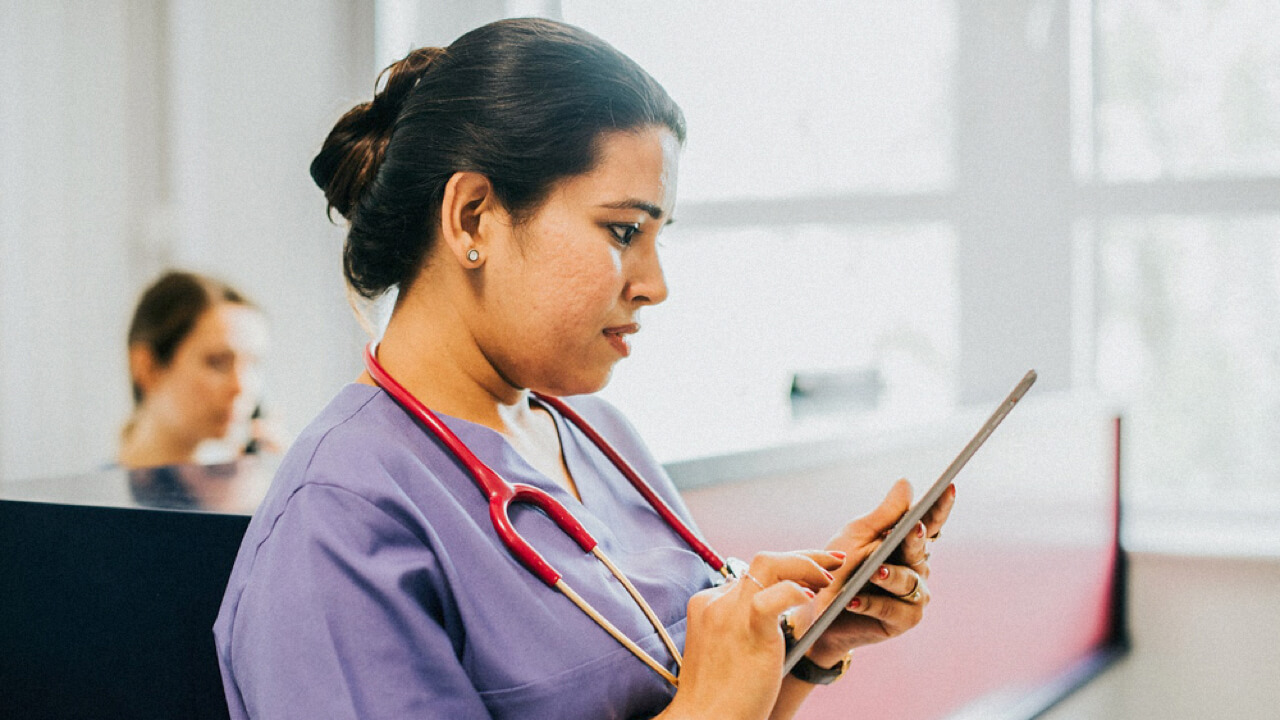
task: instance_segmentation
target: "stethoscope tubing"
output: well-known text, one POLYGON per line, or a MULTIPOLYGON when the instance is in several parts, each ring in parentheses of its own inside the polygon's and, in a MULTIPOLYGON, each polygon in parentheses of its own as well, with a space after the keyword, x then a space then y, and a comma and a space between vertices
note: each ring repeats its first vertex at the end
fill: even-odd
POLYGON ((535 392, 535 396, 575 424, 617 468, 667 524, 675 532, 713 569, 722 574, 727 572, 726 562, 694 533, 675 513, 670 507, 616 450, 609 442, 595 431, 580 415, 561 399, 535 392))
MULTIPOLYGON (((564 506, 545 491, 527 484, 507 482, 478 458, 434 413, 390 375, 376 358, 377 342, 371 342, 364 348, 365 365, 372 379, 428 432, 435 436, 473 478, 477 487, 487 499, 490 517, 496 533, 517 561, 548 586, 560 592, 635 656, 675 687, 679 678, 623 633, 566 583, 560 574, 517 531, 510 519, 510 505, 527 502, 541 510, 586 553, 594 555, 623 586, 652 625, 679 668, 682 663, 681 653, 653 610, 626 576, 607 556, 594 538, 564 506)), ((615 466, 667 524, 709 565, 726 577, 731 576, 727 564, 686 525, 611 445, 561 399, 534 393, 539 400, 557 411, 580 429, 615 466)))
MULTIPOLYGON (((592 553, 598 544, 594 538, 563 504, 541 489, 524 483, 509 483, 485 464, 427 407, 388 373, 376 357, 377 342, 370 342, 364 350, 365 365, 373 380, 452 453, 471 476, 488 501, 491 520, 500 538, 520 563, 547 585, 554 588, 561 579, 560 573, 518 533, 511 520, 509 510, 512 503, 527 503, 540 509, 586 553, 592 553)), ((690 529, 620 454, 583 418, 561 399, 534 392, 536 398, 554 409, 580 429, 615 466, 673 531, 711 567, 723 575, 729 574, 725 561, 690 529)))
POLYGON ((440 441, 461 463, 487 498, 491 520, 499 537, 520 563, 547 585, 554 588, 562 577, 547 560, 521 536, 510 519, 509 509, 512 503, 528 503, 540 509, 587 553, 591 553, 598 543, 575 517, 561 504, 544 491, 531 485, 507 482, 484 463, 428 408, 389 374, 376 359, 376 344, 370 343, 365 350, 366 367, 374 381, 440 441))

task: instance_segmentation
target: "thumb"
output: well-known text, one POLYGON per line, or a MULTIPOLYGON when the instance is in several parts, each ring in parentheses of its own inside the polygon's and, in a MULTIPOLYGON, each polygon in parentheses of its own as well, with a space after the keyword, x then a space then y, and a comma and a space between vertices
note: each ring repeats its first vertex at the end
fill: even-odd
POLYGON ((894 525, 910 507, 914 489, 906 479, 898 479, 891 488, 880 505, 857 521, 861 525, 868 531, 877 536, 891 529, 894 525))

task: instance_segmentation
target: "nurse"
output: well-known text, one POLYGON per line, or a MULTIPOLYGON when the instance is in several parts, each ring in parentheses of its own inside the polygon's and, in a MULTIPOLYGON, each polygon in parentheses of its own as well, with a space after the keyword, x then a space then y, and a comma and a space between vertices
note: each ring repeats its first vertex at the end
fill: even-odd
POLYGON ((684 119, 664 90, 628 57, 580 29, 547 20, 500 21, 465 34, 446 49, 421 48, 388 69, 381 91, 340 118, 311 167, 312 176, 350 226, 343 257, 351 291, 368 300, 396 291, 394 308, 369 373, 343 388, 292 446, 243 540, 214 631, 232 718, 788 718, 815 685, 839 677, 853 648, 897 635, 917 624, 928 601, 926 540, 944 523, 954 497, 945 495, 900 554, 816 645, 794 674, 783 677, 784 619, 802 624, 910 503, 910 487, 899 481, 879 508, 839 530, 827 549, 756 555, 743 578, 725 582, 623 477, 623 472, 570 416, 580 415, 687 525, 693 524, 665 473, 621 414, 591 394, 603 387, 639 328, 640 311, 667 296, 655 241, 672 216, 684 119), (641 604, 599 559, 584 552, 539 512, 513 509, 514 527, 598 613, 635 644, 627 648, 590 615, 519 564, 501 540, 465 463, 374 380, 384 372, 436 415, 469 452, 507 481, 539 487, 569 509, 635 588, 641 604))

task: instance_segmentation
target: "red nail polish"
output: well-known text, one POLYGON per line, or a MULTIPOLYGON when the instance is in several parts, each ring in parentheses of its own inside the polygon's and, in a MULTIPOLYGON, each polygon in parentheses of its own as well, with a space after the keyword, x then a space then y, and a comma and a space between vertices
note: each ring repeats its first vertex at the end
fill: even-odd
POLYGON ((816 598, 816 593, 812 590, 808 588, 803 588, 804 593, 811 599, 816 598))
POLYGON ((834 582, 834 576, 829 572, 823 570, 822 572, 824 577, 826 578, 828 582, 834 582))
POLYGON ((861 598, 856 597, 848 604, 848 609, 852 610, 856 610, 860 608, 862 603, 861 598))
POLYGON ((953 499, 956 495, 956 486, 953 484, 949 486, 948 492, 953 499))
POLYGON ((887 579, 889 576, 889 568, 882 565, 879 569, 877 574, 880 579, 887 579))
POLYGON ((841 561, 845 560, 847 556, 846 553, 838 551, 828 551, 829 555, 834 558, 841 561))

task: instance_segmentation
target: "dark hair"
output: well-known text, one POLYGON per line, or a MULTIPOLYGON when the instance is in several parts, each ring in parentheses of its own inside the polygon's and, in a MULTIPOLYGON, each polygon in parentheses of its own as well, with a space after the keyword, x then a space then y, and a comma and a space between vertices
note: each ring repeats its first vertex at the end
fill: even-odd
MULTIPOLYGON (((188 272, 168 271, 162 275, 144 291, 135 310, 127 335, 127 346, 131 348, 140 343, 146 346, 160 366, 166 366, 172 361, 177 349, 190 333, 204 312, 220 301, 253 307, 245 296, 229 286, 214 279, 188 272)), ((133 380, 132 389, 135 405, 142 402, 143 392, 137 382, 133 380)))
POLYGON ((393 286, 411 283, 432 244, 445 186, 454 172, 480 172, 491 181, 497 198, 518 223, 539 206, 555 181, 590 171, 598 161, 598 142, 603 132, 657 126, 669 128, 682 144, 685 136, 684 115, 662 87, 635 62, 599 38, 579 28, 544 19, 512 19, 492 23, 466 33, 447 48, 421 48, 384 70, 385 84, 372 101, 355 106, 338 121, 310 166, 311 177, 325 192, 330 207, 351 222, 344 249, 344 272, 350 286, 364 298, 375 298, 393 286))

